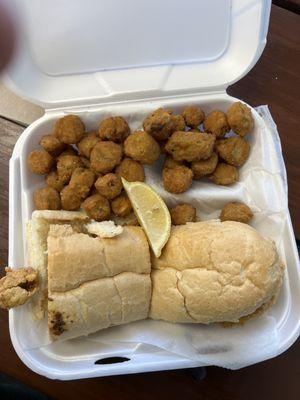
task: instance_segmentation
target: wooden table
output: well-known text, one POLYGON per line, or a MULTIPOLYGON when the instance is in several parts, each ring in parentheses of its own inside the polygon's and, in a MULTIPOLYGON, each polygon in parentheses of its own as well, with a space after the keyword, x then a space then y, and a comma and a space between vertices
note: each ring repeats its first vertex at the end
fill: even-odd
MULTIPOLYGON (((68 382, 51 381, 37 375, 24 366, 15 353, 9 338, 7 319, 7 313, 2 311, 0 315, 1 326, 0 343, 0 372, 5 373, 26 383, 30 386, 57 399, 64 399, 69 396, 73 399, 85 399, 100 398, 104 400, 115 399, 129 400, 136 399, 148 400, 167 398, 196 400, 203 399, 283 399, 291 400, 299 398, 300 387, 299 383, 300 369, 300 341, 284 354, 272 360, 237 371, 229 371, 214 367, 207 368, 208 376, 201 381, 195 379, 192 370, 183 370, 84 380, 68 382)), ((245 100, 253 105, 268 104, 279 129, 288 173, 290 210, 296 234, 300 240, 300 212, 298 206, 300 199, 299 160, 300 156, 299 119, 300 102, 299 98, 300 88, 299 72, 300 66, 300 15, 273 5, 267 47, 259 62, 247 76, 228 90, 230 94, 245 100)), ((14 144, 24 128, 9 121, 0 118, 0 149, 1 187, 0 193, 1 209, 1 229, 0 233, 1 247, 0 258, 2 269, 7 263, 8 188, 8 163, 14 144)))

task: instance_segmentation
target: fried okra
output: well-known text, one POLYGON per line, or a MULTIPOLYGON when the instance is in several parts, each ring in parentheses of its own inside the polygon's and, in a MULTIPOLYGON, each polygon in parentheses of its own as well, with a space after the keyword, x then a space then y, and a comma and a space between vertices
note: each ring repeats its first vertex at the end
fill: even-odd
POLYGON ((68 183, 71 178, 72 174, 76 168, 84 166, 83 165, 81 160, 78 156, 72 155, 67 155, 69 154, 65 155, 61 155, 58 159, 57 164, 57 170, 58 176, 64 183, 68 183))
POLYGON ((115 172, 118 177, 122 177, 125 179, 130 182, 139 181, 143 182, 145 179, 144 167, 143 166, 140 162, 133 160, 129 158, 124 158, 121 163, 117 166, 115 172))
POLYGON ((35 208, 39 210, 59 210, 61 207, 61 203, 60 196, 58 192, 58 191, 51 187, 43 187, 45 188, 36 189, 34 192, 33 198, 34 200, 35 208))
POLYGON ((200 107, 196 106, 188 106, 183 110, 182 115, 185 121, 186 125, 192 128, 196 128, 204 121, 205 115, 203 111, 200 107))
POLYGON ((45 178, 47 185, 47 186, 51 187, 59 192, 62 190, 65 184, 65 183, 58 175, 57 171, 55 170, 53 171, 51 171, 45 178))
POLYGON ((27 158, 27 165, 31 172, 39 175, 43 175, 49 173, 55 161, 55 160, 47 151, 43 150, 35 150, 30 152, 27 158))
POLYGON ((68 185, 64 187, 60 193, 61 201, 61 208, 64 210, 70 211, 74 211, 79 209, 81 205, 82 199, 79 194, 78 194, 74 188, 70 187, 70 185, 68 185))
POLYGON ((182 193, 189 189, 192 184, 193 176, 193 172, 188 167, 184 166, 178 166, 174 168, 163 168, 162 176, 163 178, 163 186, 168 192, 177 194, 182 193))
POLYGON ((238 171, 236 167, 229 165, 225 163, 219 163, 216 168, 212 175, 210 175, 209 179, 210 179, 215 183, 219 185, 229 185, 237 181, 238 179, 238 171))
POLYGON ((53 156, 58 156, 64 149, 65 151, 66 146, 65 144, 60 142, 58 138, 53 135, 46 135, 42 137, 39 143, 43 148, 46 151, 53 156))
POLYGON ((112 171, 121 161, 123 152, 120 144, 115 143, 111 141, 99 141, 93 148, 90 155, 91 169, 94 171, 105 174, 112 171))
POLYGON ((174 168, 179 166, 183 166, 184 165, 182 161, 178 161, 174 160, 171 156, 167 156, 164 162, 163 168, 174 168))
POLYGON ((113 173, 109 173, 99 178, 98 178, 96 182, 95 181, 95 186, 98 192, 105 197, 109 199, 112 199, 118 196, 121 192, 123 187, 122 184, 120 177, 113 173))
POLYGON ((74 170, 71 177, 69 184, 70 188, 72 188, 80 198, 84 198, 87 197, 93 184, 94 184, 95 178, 95 174, 90 170, 86 168, 80 167, 74 170))
POLYGON ((100 140, 98 136, 97 137, 97 132, 88 132, 90 133, 86 133, 77 145, 79 152, 80 155, 85 157, 89 160, 90 156, 91 151, 93 148, 99 141, 100 140))
POLYGON ((238 136, 234 136, 236 137, 232 137, 216 141, 216 150, 220 157, 229 164, 238 167, 242 166, 248 158, 250 150, 250 146, 248 142, 244 139, 238 136))
POLYGON ((102 121, 101 122, 99 128, 99 137, 103 140, 108 140, 116 142, 124 142, 124 140, 128 137, 130 133, 130 129, 128 124, 124 118, 119 116, 115 117, 111 117, 107 118, 102 121))
POLYGON ((200 179, 205 176, 209 175, 213 173, 217 166, 218 160, 218 156, 214 151, 211 156, 208 159, 204 160, 196 161, 192 162, 191 167, 192 170, 194 175, 194 179, 196 180, 200 179))
POLYGON ((131 213, 132 211, 132 206, 130 201, 128 197, 125 193, 121 193, 118 197, 114 198, 111 203, 112 210, 115 215, 119 217, 125 217, 131 213))
POLYGON ((194 132, 175 132, 169 139, 165 147, 167 152, 172 155, 173 158, 178 161, 186 161, 190 162, 209 158, 212 154, 215 141, 215 136, 211 134, 194 132))
POLYGON ((186 203, 184 203, 171 208, 170 210, 171 220, 173 225, 183 225, 187 223, 188 222, 194 222, 196 218, 196 211, 195 207, 190 204, 186 203))
POLYGON ((225 135, 226 133, 230 131, 230 127, 228 123, 227 118, 225 113, 219 110, 214 110, 207 115, 204 121, 204 126, 205 132, 208 132, 213 134, 217 137, 221 137, 225 135))
POLYGON ((81 205, 81 206, 91 219, 93 219, 97 221, 102 221, 106 220, 110 217, 111 211, 110 205, 109 202, 106 197, 105 197, 100 194, 95 194, 91 196, 85 199, 85 200, 81 205))
POLYGON ((227 112, 227 116, 228 122, 232 130, 239 135, 243 137, 244 136, 252 131, 254 126, 254 120, 252 116, 251 109, 246 105, 240 102, 236 102, 231 105, 227 112))
POLYGON ((79 157, 81 161, 83 166, 86 168, 91 169, 91 167, 90 160, 87 158, 83 156, 81 156, 79 157))
POLYGON ((251 210, 246 204, 238 202, 232 202, 225 205, 222 210, 220 216, 221 221, 235 221, 244 223, 248 223, 252 218, 253 214, 251 210))
POLYGON ((127 138, 124 143, 124 151, 127 156, 137 161, 139 161, 143 164, 152 164, 159 158, 160 154, 160 149, 159 144, 155 141, 151 135, 146 132, 142 131, 136 131, 127 138))
POLYGON ((177 115, 172 115, 171 118, 172 126, 171 131, 172 133, 178 131, 184 131, 185 129, 185 121, 183 116, 179 114, 177 115))
POLYGON ((63 143, 70 144, 75 144, 79 142, 83 138, 85 130, 85 126, 79 117, 75 115, 68 115, 59 119, 55 124, 54 129, 54 133, 57 138, 63 143))
POLYGON ((0 279, 0 308, 8 309, 16 307, 26 303, 39 289, 39 277, 38 270, 31 268, 18 268, 13 270, 7 266, 5 269, 6 275, 0 279))
POLYGON ((143 127, 146 132, 154 137, 157 141, 166 140, 170 136, 172 129, 173 124, 171 112, 160 107, 151 114, 147 116, 143 123, 143 127))

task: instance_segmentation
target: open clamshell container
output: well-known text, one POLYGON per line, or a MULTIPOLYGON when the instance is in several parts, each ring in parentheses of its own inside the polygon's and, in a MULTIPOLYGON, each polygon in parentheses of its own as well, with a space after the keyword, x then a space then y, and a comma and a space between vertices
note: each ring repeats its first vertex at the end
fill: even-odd
MULTIPOLYGON (((263 51, 266 41, 271 1, 259 0, 184 0, 100 0, 54 1, 21 0, 13 2, 21 24, 21 38, 15 59, 8 73, 7 82, 19 94, 45 107, 45 115, 29 126, 22 134, 16 143, 10 163, 9 244, 9 266, 16 267, 26 265, 25 228, 33 210, 32 194, 35 188, 44 184, 43 179, 30 173, 25 165, 28 152, 38 147, 39 138, 51 131, 56 119, 68 113, 75 113, 81 117, 88 129, 95 128, 101 119, 110 115, 123 115, 134 130, 139 127, 146 114, 161 106, 180 111, 185 105, 198 104, 207 112, 216 108, 226 110, 235 99, 227 95, 226 88, 246 74, 255 64, 263 51)), ((96 342, 88 341, 85 337, 36 349, 25 349, 21 343, 25 334, 20 321, 20 309, 9 311, 10 335, 16 352, 25 364, 35 372, 53 379, 73 379, 200 366, 205 364, 158 348, 154 351, 143 345, 135 353, 131 344, 125 344, 121 350, 113 345, 101 346, 96 342), (100 359, 119 356, 128 358, 123 363, 95 363, 100 359)), ((286 207, 284 225, 280 234, 286 263, 285 282, 277 303, 268 312, 275 318, 278 335, 277 355, 286 350, 298 338, 300 326, 300 293, 298 259, 290 216, 286 207)), ((256 127, 250 139, 252 147, 250 159, 257 150, 263 158, 268 156, 264 149, 265 121, 252 109, 256 127)), ((220 208, 228 201, 239 198, 240 185, 236 184, 228 188, 214 186, 214 196, 220 208)), ((264 187, 267 194, 264 198, 267 207, 276 207, 276 190, 262 174, 256 178, 254 193, 264 187)), ((190 196, 203 198, 203 211, 213 184, 196 182, 190 196)), ((246 181, 252 165, 250 160, 240 169, 240 182, 246 181)), ((276 170, 282 160, 275 151, 269 161, 276 170)), ((269 138, 269 148, 281 147, 269 138)), ((284 193, 284 179, 278 183, 284 193)), ((208 217, 216 217, 218 209, 208 217)), ((166 196, 161 187, 155 188, 166 196)))

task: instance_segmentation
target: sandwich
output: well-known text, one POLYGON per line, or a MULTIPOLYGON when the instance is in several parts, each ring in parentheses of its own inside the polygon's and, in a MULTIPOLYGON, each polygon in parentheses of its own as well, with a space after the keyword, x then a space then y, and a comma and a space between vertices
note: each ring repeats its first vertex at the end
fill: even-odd
POLYGON ((49 334, 52 340, 73 338, 89 334, 108 327, 148 318, 176 323, 237 323, 266 309, 274 302, 282 285, 283 267, 273 241, 262 236, 252 227, 240 222, 216 220, 173 226, 170 237, 159 258, 150 253, 148 242, 144 232, 140 226, 116 227, 113 222, 98 223, 90 220, 84 212, 48 211, 35 211, 28 225, 27 235, 29 268, 21 270, 7 270, 8 275, 0 280, 0 303, 8 308, 22 304, 29 299, 35 318, 40 319, 47 315, 49 334))
POLYGON ((263 237, 253 227, 238 222, 213 220, 204 222, 190 223, 172 228, 170 238, 162 253, 160 258, 152 257, 152 293, 149 317, 153 319, 163 320, 178 323, 199 323, 206 324, 218 322, 231 322, 236 323, 245 317, 252 315, 272 304, 276 298, 281 287, 283 278, 283 266, 280 261, 274 242, 263 237))
POLYGON ((130 226, 120 229, 116 227, 117 236, 113 236, 111 225, 99 223, 97 230, 97 223, 91 222, 85 213, 81 212, 51 211, 35 211, 28 225, 28 233, 27 237, 29 265, 38 270, 40 279, 40 291, 33 296, 32 301, 33 312, 38 319, 43 318, 47 314, 49 334, 52 340, 71 338, 89 334, 97 330, 138 320, 147 318, 149 310, 151 291, 150 269, 151 270, 149 245, 142 228, 135 226, 130 226), (107 238, 100 237, 95 233, 99 232, 103 235, 103 227, 108 226, 107 238))

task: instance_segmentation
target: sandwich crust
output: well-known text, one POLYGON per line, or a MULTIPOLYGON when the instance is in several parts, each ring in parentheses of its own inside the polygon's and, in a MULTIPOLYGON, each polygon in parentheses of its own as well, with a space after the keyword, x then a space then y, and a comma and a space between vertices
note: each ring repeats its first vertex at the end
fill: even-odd
POLYGON ((154 319, 160 319, 173 322, 211 323, 216 322, 238 322, 240 318, 253 313, 264 304, 269 302, 278 292, 282 284, 283 270, 275 245, 272 241, 264 238, 250 226, 237 222, 229 221, 221 222, 216 220, 188 224, 181 226, 173 227, 169 241, 159 259, 152 257, 152 280, 153 290, 151 302, 150 317, 154 319))
POLYGON ((89 334, 105 328, 147 318, 148 314, 151 294, 151 280, 149 274, 141 274, 130 272, 123 272, 113 277, 98 279, 86 282, 74 289, 64 292, 55 292, 49 293, 48 308, 48 323, 50 335, 53 339, 67 339, 89 334))
POLYGON ((93 237, 83 233, 71 232, 72 228, 67 225, 51 225, 48 237, 48 287, 50 291, 63 292, 73 289, 81 285, 82 283, 96 279, 113 276, 125 271, 130 272, 149 274, 151 269, 149 248, 147 240, 142 228, 132 226, 124 227, 121 234, 111 238, 107 238, 93 237))

